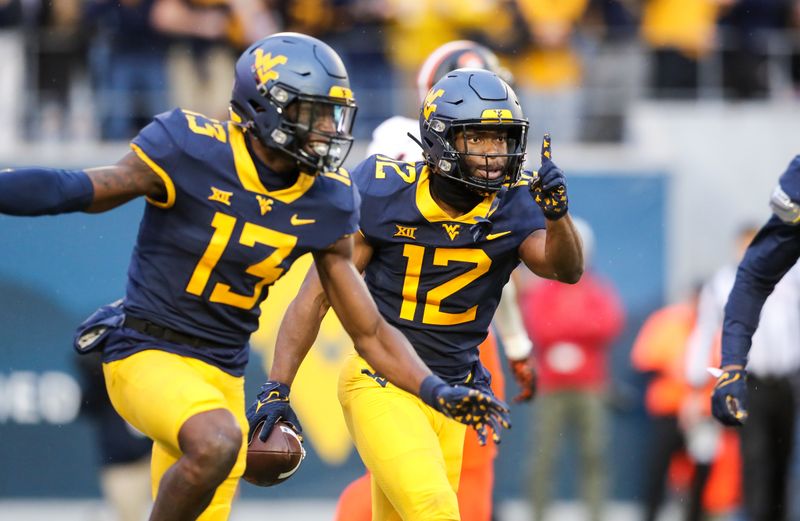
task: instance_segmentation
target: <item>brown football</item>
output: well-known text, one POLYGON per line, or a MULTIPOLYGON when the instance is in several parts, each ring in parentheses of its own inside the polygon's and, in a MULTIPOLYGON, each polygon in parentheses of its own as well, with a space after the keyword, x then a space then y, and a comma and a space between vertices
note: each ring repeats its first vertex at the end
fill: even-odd
POLYGON ((296 472, 305 456, 305 451, 300 438, 297 434, 287 423, 278 421, 275 425, 266 441, 262 442, 259 437, 263 424, 258 426, 248 445, 246 467, 243 478, 247 481, 255 485, 267 487, 281 483, 290 477, 296 472))

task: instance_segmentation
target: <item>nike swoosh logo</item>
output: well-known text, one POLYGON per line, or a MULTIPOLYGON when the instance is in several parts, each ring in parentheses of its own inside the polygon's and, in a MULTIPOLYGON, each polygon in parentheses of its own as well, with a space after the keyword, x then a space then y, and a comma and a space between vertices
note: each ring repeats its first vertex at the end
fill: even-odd
POLYGON ((489 234, 486 236, 486 240, 493 240, 511 233, 511 231, 503 231, 505 232, 501 232, 493 234, 489 234))
POLYGON ((266 402, 263 402, 259 400, 257 402, 257 407, 255 412, 257 413, 260 409, 262 406, 266 404, 266 402))
POLYGON ((293 214, 290 220, 290 223, 294 226, 298 226, 312 224, 316 222, 316 220, 314 219, 302 219, 298 217, 298 214, 293 214))

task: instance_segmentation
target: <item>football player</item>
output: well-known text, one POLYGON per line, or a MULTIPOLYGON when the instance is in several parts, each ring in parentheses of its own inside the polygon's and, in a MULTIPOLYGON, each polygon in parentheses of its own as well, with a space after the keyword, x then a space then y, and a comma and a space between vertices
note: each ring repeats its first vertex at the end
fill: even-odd
MULTIPOLYGON (((492 517, 494 466, 497 448, 493 446, 480 446, 476 431, 468 431, 465 437, 462 467, 458 493, 459 506, 463 521, 489 521, 492 517)), ((516 290, 512 277, 505 287, 493 321, 501 340, 512 373, 521 391, 514 401, 530 401, 535 394, 537 381, 535 368, 529 356, 532 346, 523 325, 516 299, 516 290)), ((481 68, 494 72, 510 85, 512 79, 510 73, 502 67, 496 55, 486 47, 470 40, 450 41, 436 49, 422 64, 417 79, 420 104, 434 83, 453 70, 465 67, 481 68)), ((380 124, 373 133, 373 139, 367 150, 368 155, 379 154, 397 160, 413 161, 421 157, 418 120, 395 115, 380 124)), ((368 521, 371 517, 370 494, 370 479, 368 473, 346 487, 337 504, 336 521, 368 521)), ((504 399, 504 379, 496 340, 490 329, 488 337, 479 345, 480 360, 492 376, 492 389, 500 399, 504 399)))
MULTIPOLYGON (((396 385, 413 393, 421 392, 434 408, 467 423, 505 422, 506 408, 484 393, 449 385, 429 371, 402 335, 383 321, 352 261, 352 236, 358 227, 359 196, 347 172, 339 168, 351 146, 351 126, 356 108, 345 69, 337 54, 320 40, 294 33, 280 33, 256 42, 242 54, 236 65, 230 121, 217 121, 189 111, 177 110, 160 115, 131 142, 132 151, 113 166, 79 170, 26 168, 0 173, 0 212, 17 215, 42 215, 76 211, 103 212, 142 195, 147 201, 130 265, 125 301, 101 308, 81 326, 75 346, 85 350, 102 345, 106 383, 112 403, 123 418, 154 440, 152 467, 154 504, 150 520, 227 520, 237 484, 244 469, 249 424, 245 413, 243 374, 248 355, 248 339, 258 324, 259 308, 269 288, 303 253, 312 252, 327 296, 364 357, 396 385)), ((257 418, 262 402, 280 403, 288 394, 288 388, 279 384, 263 391, 251 417, 257 418)))
MULTIPOLYGON (((565 175, 552 161, 548 136, 542 144, 542 167, 537 174, 521 173, 529 126, 513 90, 492 71, 459 68, 436 83, 427 93, 418 119, 424 160, 412 164, 378 155, 361 162, 351 175, 362 197, 360 227, 354 254, 355 267, 365 272, 365 279, 383 317, 403 332, 429 367, 447 382, 488 392, 491 378, 478 359, 478 345, 484 340, 504 286, 520 259, 539 276, 574 284, 581 276, 583 263, 580 239, 569 217, 565 175)), ((465 428, 436 412, 419 399, 386 381, 382 373, 356 354, 345 365, 340 376, 339 395, 350 434, 372 478, 372 519, 459 520, 457 495, 465 428)), ((327 306, 319 275, 312 269, 285 315, 278 334, 270 381, 290 386, 302 360, 314 340, 327 306)), ((489 433, 484 425, 478 431, 484 443, 489 433)), ((499 431, 493 427, 492 437, 499 442, 499 431)))
POLYGON ((770 200, 773 215, 759 231, 747 249, 738 267, 735 281, 726 303, 723 323, 721 371, 714 389, 711 402, 713 415, 724 425, 742 426, 748 418, 747 395, 747 363, 753 335, 758 327, 761 311, 767 298, 774 290, 776 285, 800 258, 800 174, 800 155, 794 158, 780 178, 770 200))

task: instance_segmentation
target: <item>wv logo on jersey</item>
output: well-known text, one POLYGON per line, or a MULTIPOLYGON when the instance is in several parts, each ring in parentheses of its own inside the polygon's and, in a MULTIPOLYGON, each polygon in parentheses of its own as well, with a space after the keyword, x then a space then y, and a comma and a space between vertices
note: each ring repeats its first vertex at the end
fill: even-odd
POLYGON ((207 200, 219 202, 228 206, 231 206, 230 198, 231 198, 233 194, 232 192, 224 191, 212 186, 211 189, 212 193, 207 200))
POLYGON ((443 227, 447 233, 451 241, 456 239, 455 238, 459 235, 461 224, 442 224, 443 227))
POLYGON ((396 237, 404 237, 416 240, 415 233, 418 227, 411 227, 403 226, 395 224, 397 230, 393 236, 396 237))
POLYGON ((264 54, 263 49, 258 48, 255 53, 255 59, 254 68, 260 85, 264 85, 268 81, 278 79, 279 73, 273 70, 277 65, 281 65, 287 63, 287 57, 283 55, 277 55, 273 58, 271 53, 264 54))
POLYGON ((274 201, 261 195, 255 195, 258 202, 260 210, 262 216, 272 210, 272 205, 274 201))

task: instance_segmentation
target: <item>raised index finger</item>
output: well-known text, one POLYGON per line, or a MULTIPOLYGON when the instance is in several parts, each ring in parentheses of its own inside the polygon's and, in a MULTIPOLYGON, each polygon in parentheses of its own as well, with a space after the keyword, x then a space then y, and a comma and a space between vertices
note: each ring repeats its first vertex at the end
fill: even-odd
POLYGON ((543 162, 547 159, 548 160, 552 160, 551 141, 551 137, 549 132, 544 134, 541 149, 541 159, 543 162))

